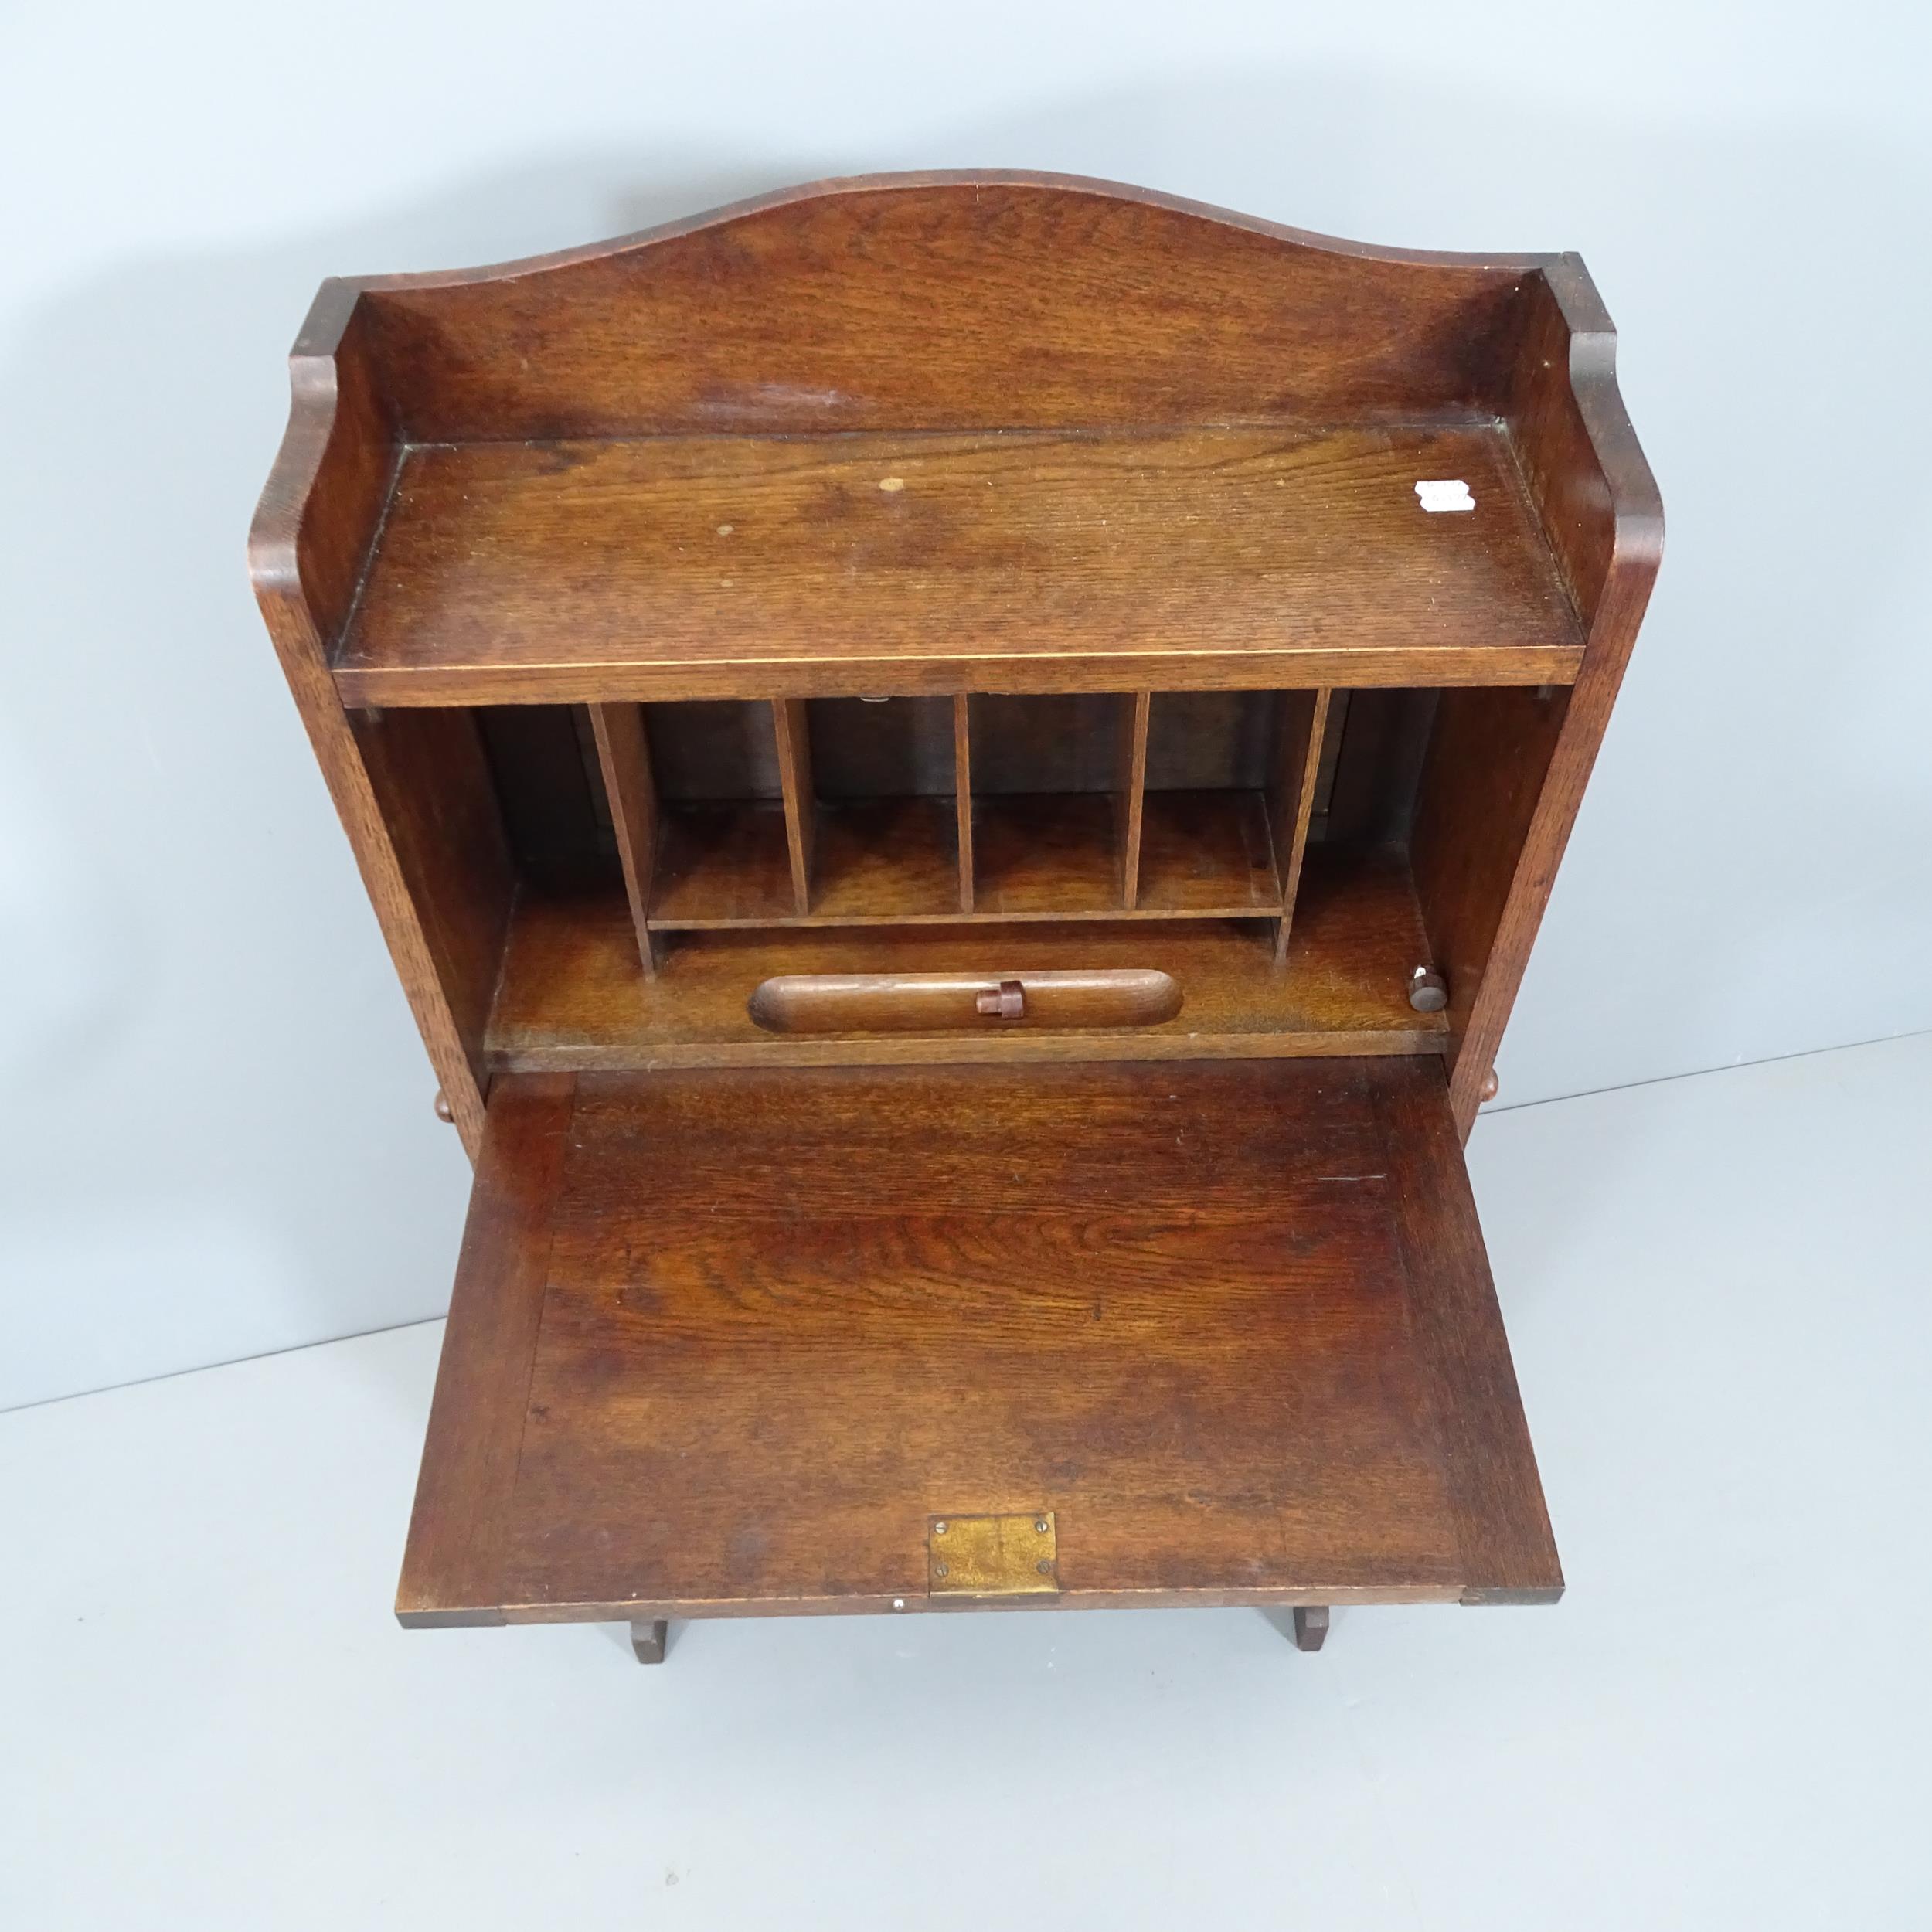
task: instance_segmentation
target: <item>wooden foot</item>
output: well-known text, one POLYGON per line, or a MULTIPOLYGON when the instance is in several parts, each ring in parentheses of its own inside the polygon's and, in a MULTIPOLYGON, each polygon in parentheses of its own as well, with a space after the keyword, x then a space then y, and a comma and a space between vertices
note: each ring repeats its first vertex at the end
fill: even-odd
POLYGON ((1307 1653, 1320 1651, 1328 1631, 1330 1613, 1328 1606, 1297 1606, 1293 1610, 1293 1640, 1298 1649, 1307 1653))
POLYGON ((639 1663, 648 1665, 661 1664, 665 1658, 668 1637, 668 1621, 665 1620, 632 1621, 631 1630, 633 1649, 639 1663))

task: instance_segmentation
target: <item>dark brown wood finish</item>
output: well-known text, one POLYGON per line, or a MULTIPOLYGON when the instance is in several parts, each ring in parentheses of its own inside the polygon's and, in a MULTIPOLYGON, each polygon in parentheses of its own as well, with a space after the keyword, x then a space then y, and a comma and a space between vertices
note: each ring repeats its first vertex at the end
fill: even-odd
POLYGON ((1006 975, 928 973, 779 975, 759 983, 747 1003, 747 1015, 757 1026, 778 1034, 852 1036, 883 1033, 934 1034, 964 1030, 995 1038, 1021 1022, 1049 1032, 1156 1026, 1176 1019, 1185 1003, 1182 989, 1172 975, 1158 968, 1104 968, 1082 970, 1025 971, 1006 975))
POLYGON ((444 1341, 396 1608, 405 1623, 502 1622, 502 1615, 448 1617, 444 1607, 487 1597, 503 1560, 506 1505, 515 1488, 532 1362, 549 1277, 554 1218, 575 1099, 576 1080, 570 1076, 535 1075, 500 1085, 493 1094, 457 1273, 461 1310, 444 1341))
MULTIPOLYGON (((1431 960, 1447 981, 1453 1026, 1458 1036, 1465 1035, 1497 941, 1520 859, 1571 700, 1568 689, 1549 688, 1503 692, 1444 692, 1437 708, 1423 770, 1410 845, 1413 869, 1431 960)), ((1468 1094, 1464 1087, 1458 1104, 1466 1110, 1468 1094)))
MULTIPOLYGON (((483 748, 516 876, 549 890, 607 883, 620 874, 617 843, 589 706, 532 705, 479 707, 469 713, 483 748)), ((378 712, 376 717, 394 717, 393 712, 378 712)))
POLYGON ((1117 815, 1113 796, 1104 793, 987 795, 975 803, 975 917, 1003 920, 1117 917, 1125 912, 1117 843, 1117 815))
POLYGON ((1334 855, 1311 852, 1298 899, 1295 944, 1285 971, 1277 969, 1268 923, 1111 918, 1002 924, 901 924, 886 929, 740 930, 692 937, 669 934, 655 983, 640 984, 628 913, 619 893, 559 899, 529 894, 519 905, 489 1036, 490 1063, 495 1070, 1004 1059, 1208 1058, 1253 1056, 1443 1053, 1450 1042, 1444 1015, 1416 1013, 1406 998, 1410 972, 1427 943, 1407 868, 1394 853, 1334 855), (748 1004, 763 981, 785 974, 945 973, 994 981, 1035 971, 1165 970, 1180 985, 1185 1004, 1174 1021, 1124 1033, 1077 1033, 1021 1026, 981 1037, 781 1039, 756 1027, 748 1004))
POLYGON ((473 1159, 481 1142, 484 1084, 475 1036, 467 1031, 455 1008, 461 996, 445 982, 426 928, 430 920, 406 879, 392 821, 378 796, 328 666, 330 648, 345 627, 392 487, 398 457, 393 413, 369 371, 367 320, 358 318, 355 291, 332 281, 320 291, 289 358, 293 401, 288 427, 250 530, 249 565, 259 604, 333 801, 346 832, 452 1118, 473 1159))
POLYGON ((1617 391, 1609 319, 1574 256, 1443 256, 1358 247, 1108 184, 1000 172, 821 183, 585 250, 474 272, 326 284, 294 349, 291 425, 250 536, 257 592, 455 1121, 479 1168, 399 1608, 412 1623, 621 1616, 654 1658, 668 1616, 973 1603, 940 1577, 937 1522, 1049 1525, 1054 1555, 1015 1603, 1255 1602, 1297 1607, 1297 1641, 1316 1648, 1336 1601, 1546 1601, 1561 1581, 1457 1140, 1473 1120, 1658 564, 1662 512, 1617 391), (1418 484, 1454 480, 1474 507, 1434 510, 1418 484))
POLYGON ((818 805, 810 910, 803 923, 820 925, 959 919, 960 869, 957 848, 957 807, 954 799, 912 797, 818 805))
MULTIPOLYGON (((352 740, 370 794, 383 817, 389 854, 410 898, 413 922, 434 971, 438 1007, 454 1026, 468 1066, 478 1069, 511 917, 516 879, 487 763, 472 713, 459 712, 350 713, 352 740)), ((462 1119, 451 1100, 452 1118, 462 1119)))
POLYGON ((811 909, 811 882, 817 832, 817 811, 805 705, 794 698, 773 701, 788 854, 796 911, 802 917, 811 909))
POLYGON ((1120 706, 1117 726, 1114 800, 1117 848, 1119 857, 1121 906, 1130 911, 1136 906, 1139 893, 1151 695, 1142 692, 1127 698, 1120 706))
POLYGON ((1493 1291, 1456 1128, 1437 1072, 1433 1080, 1386 1081, 1375 1090, 1389 1160, 1386 1178, 1397 1237, 1412 1279, 1430 1278, 1434 1290, 1413 1304, 1418 1345, 1427 1360, 1438 1426, 1441 1429, 1463 1561, 1462 1600, 1473 1604, 1553 1602, 1563 1584, 1502 1323, 1493 1291))
POLYGON ((1267 801, 1273 854, 1283 909, 1275 934, 1277 960, 1287 960, 1298 883, 1304 865, 1318 777, 1321 749, 1332 694, 1325 689, 1308 693, 1288 693, 1284 698, 1267 801))
MULTIPOLYGON (((1169 659, 1174 689, 1246 676, 1259 682, 1569 681, 1584 634, 1591 650, 1589 701, 1573 708, 1490 934, 1458 1056, 1457 1112, 1465 1124, 1488 1068, 1645 597, 1658 549, 1655 492, 1616 396, 1609 325, 1574 257, 1444 257, 1362 247, 1107 185, 1019 175, 883 178, 799 190, 612 244, 496 270, 328 284, 297 348, 291 432, 257 520, 253 553, 264 603, 457 1119, 473 1145, 481 1093, 473 1038, 457 1018, 414 892, 398 875, 389 831, 314 672, 366 617, 363 582, 412 453, 463 461, 462 443, 662 437, 971 432, 992 460, 995 431, 1182 435, 1199 423, 1251 424, 1286 451, 1319 449, 1339 425, 1376 437, 1477 433, 1499 415, 1509 440, 1505 488, 1476 478, 1482 506, 1510 502, 1520 477, 1523 509, 1580 617, 1561 664, 1502 663, 1480 641, 1428 665, 1391 630, 1383 648, 1364 652, 1359 608, 1342 651, 1298 641, 1289 663, 1183 651, 1169 659), (721 292, 757 291, 733 323, 721 292), (879 326, 896 310, 920 318, 917 332, 879 326)), ((1025 675, 1064 688, 1091 668, 1060 637, 1025 675)), ((917 659, 916 680, 987 679, 987 660, 917 659)), ((627 668, 575 695, 601 703, 626 696, 627 668)), ((1431 921, 1481 931, 1488 921, 1431 905, 1431 921)), ((1408 529, 1440 539, 1456 519, 1410 518, 1408 529)), ((517 672, 497 695, 533 696, 517 672)), ((835 680, 854 666, 844 658, 818 668, 835 680)))
POLYGON ((989 679, 1007 691, 1280 685, 1567 682, 1577 672, 1583 637, 1502 429, 1491 415, 1448 426, 764 437, 434 445, 409 451, 335 673, 345 700, 396 705, 719 696, 755 686, 787 695, 953 690, 989 679), (1444 475, 1469 479, 1478 513, 1435 516, 1419 509, 1415 480, 1444 475))
MULTIPOLYGON (((929 1607, 928 1523, 937 1515, 1049 1511, 1059 1531, 1055 1604, 1311 1603, 1541 1596, 1559 1583, 1474 1219, 1438 1062, 1400 1059, 1327 1063, 586 1076, 579 1081, 560 1180, 523 1192, 502 1249, 546 1259, 539 1322, 529 1321, 529 1270, 467 1260, 451 1310, 452 1392, 464 1362, 502 1361, 505 1308, 515 1311, 517 1369, 497 1373, 487 1404, 438 1398, 402 1611, 407 1622, 929 1607), (452 1526, 444 1472, 479 1465, 452 1526), (510 1473, 494 1445, 521 1443, 510 1473)), ((493 1100, 532 1129, 516 1077, 493 1100)))
POLYGON ((1661 498, 1624 407, 1615 378, 1615 329, 1578 256, 1556 257, 1529 293, 1529 315, 1509 423, 1530 490, 1588 628, 1586 653, 1512 876, 1478 990, 1458 1041, 1451 1084, 1455 1116, 1465 1138, 1472 1125, 1528 957, 1661 563, 1664 529, 1661 498))
POLYGON ((798 850, 784 806, 775 801, 689 805, 666 813, 650 904, 650 922, 656 931, 764 926, 798 919, 798 850))
POLYGON ((592 725, 642 968, 647 978, 655 973, 655 947, 648 923, 659 835, 656 797, 641 709, 632 705, 590 706, 592 725))
POLYGON ((1247 917, 1276 913, 1283 904, 1264 801, 1259 792, 1240 790, 1226 791, 1150 791, 1145 798, 1138 845, 1139 892, 1134 910, 1138 917, 1247 917))
POLYGON ((488 269, 338 283, 368 308, 384 391, 403 400, 403 433, 415 443, 702 434, 1363 420, 1488 401, 1512 369, 1524 287, 1556 257, 1432 254, 1341 241, 1156 193, 1066 176, 986 171, 857 178, 791 189, 621 240, 488 269))
POLYGON ((975 865, 972 834, 972 766, 968 696, 960 692, 952 700, 955 770, 955 805, 959 909, 971 913, 975 906, 975 865))

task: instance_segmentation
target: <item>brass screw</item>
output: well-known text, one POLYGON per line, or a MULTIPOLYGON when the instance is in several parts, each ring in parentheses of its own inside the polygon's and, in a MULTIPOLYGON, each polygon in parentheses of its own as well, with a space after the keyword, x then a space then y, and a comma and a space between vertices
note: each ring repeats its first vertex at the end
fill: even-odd
POLYGON ((1037 1533, 1044 1534, 1047 1532, 1049 1524, 1044 1517, 1036 1519, 1035 1527, 1037 1533))
POLYGON ((1050 1574, 1053 1566, 1050 1560, 1041 1559, 1036 1565, 1036 1570, 1043 1575, 1050 1574))
POLYGON ((943 1579, 949 1574, 948 1566, 942 1561, 934 1565, 934 1576, 943 1579))

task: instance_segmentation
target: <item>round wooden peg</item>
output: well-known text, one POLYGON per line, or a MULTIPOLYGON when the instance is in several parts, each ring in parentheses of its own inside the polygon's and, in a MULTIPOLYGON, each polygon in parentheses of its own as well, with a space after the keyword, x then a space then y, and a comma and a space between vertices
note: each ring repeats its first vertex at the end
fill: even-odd
POLYGON ((1485 1104, 1495 1099, 1499 1090, 1498 1076, 1492 1067, 1484 1078, 1479 1093, 1479 1104, 1485 1104))
POLYGON ((453 1124, 454 1119, 453 1110, 444 1091, 439 1087, 436 1093, 433 1105, 436 1118, 445 1124, 453 1124))
POLYGON ((1441 974, 1431 967, 1419 964, 1415 969, 1408 985, 1408 999, 1412 1009, 1420 1012, 1433 1012, 1442 1011, 1449 1002, 1447 981, 1441 974))

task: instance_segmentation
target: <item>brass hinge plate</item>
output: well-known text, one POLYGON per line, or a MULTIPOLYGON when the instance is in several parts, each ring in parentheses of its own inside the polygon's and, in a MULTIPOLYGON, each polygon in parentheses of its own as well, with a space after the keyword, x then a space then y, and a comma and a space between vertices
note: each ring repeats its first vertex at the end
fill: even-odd
POLYGON ((1009 1515, 934 1516, 928 1520, 929 1594, 934 1597, 987 1597, 1050 1594, 1059 1592, 1056 1520, 1053 1512, 1046 1511, 1009 1515))

